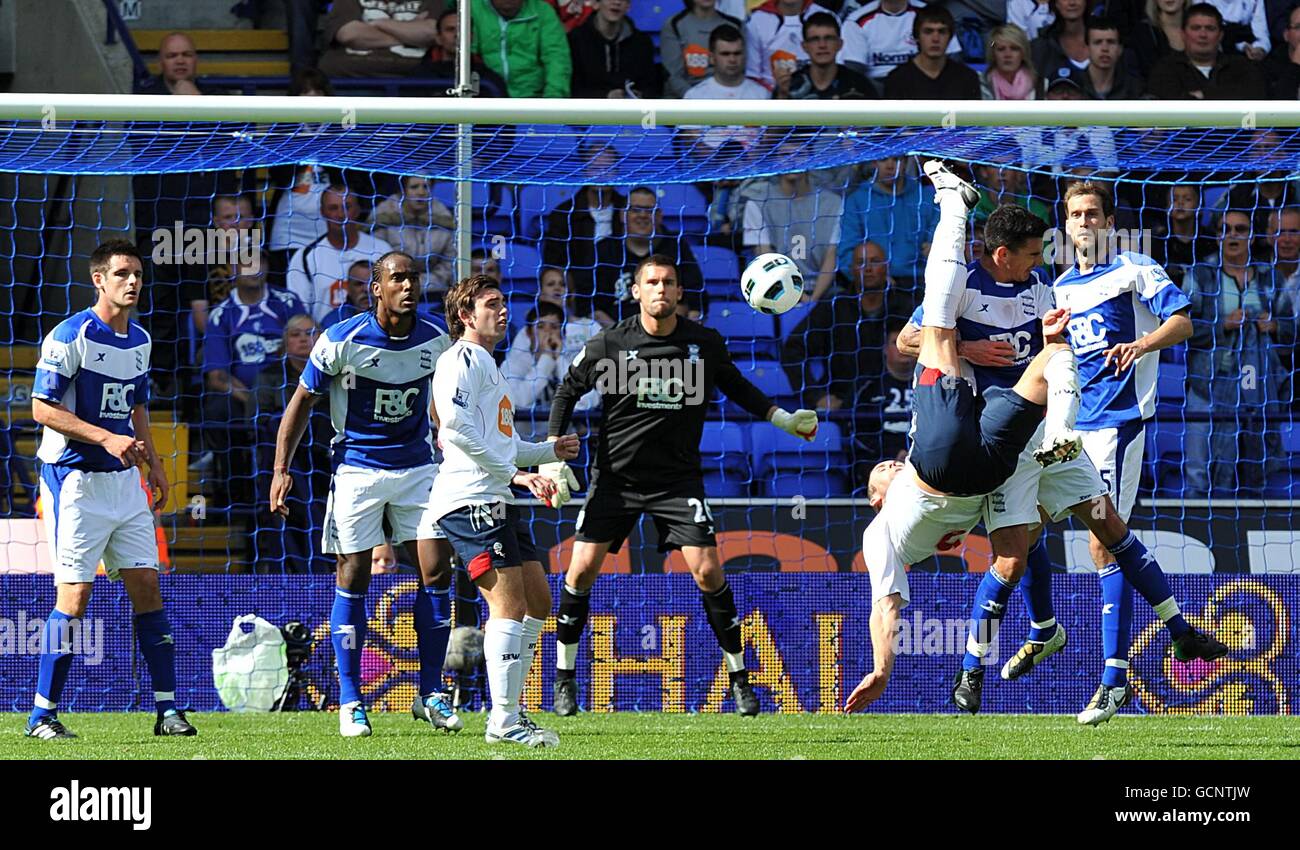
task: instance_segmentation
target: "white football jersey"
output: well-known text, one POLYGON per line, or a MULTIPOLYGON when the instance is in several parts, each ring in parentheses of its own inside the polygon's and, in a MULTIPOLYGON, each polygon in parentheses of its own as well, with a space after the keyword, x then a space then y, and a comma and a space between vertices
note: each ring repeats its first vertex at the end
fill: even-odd
MULTIPOLYGON (((913 0, 900 12, 892 14, 882 9, 879 0, 874 0, 863 7, 844 23, 842 29, 843 46, 838 61, 858 63, 866 67, 869 78, 879 82, 900 65, 910 60, 919 50, 913 35, 913 26, 916 12, 927 4, 913 0)), ((955 37, 950 40, 947 51, 949 55, 961 53, 959 39, 955 37)))
POLYGON ((556 460, 552 442, 530 443, 518 438, 514 426, 514 409, 509 393, 509 384, 491 354, 482 346, 462 339, 454 343, 437 361, 433 384, 434 405, 439 419, 439 440, 444 454, 431 501, 431 512, 437 519, 460 507, 497 502, 514 503, 509 484, 517 470, 556 460))
POLYGON ((324 235, 295 252, 291 257, 286 275, 286 287, 298 297, 317 322, 347 301, 347 272, 352 264, 361 261, 375 262, 384 254, 392 250, 388 243, 367 233, 358 233, 356 245, 345 249, 335 248, 324 235))

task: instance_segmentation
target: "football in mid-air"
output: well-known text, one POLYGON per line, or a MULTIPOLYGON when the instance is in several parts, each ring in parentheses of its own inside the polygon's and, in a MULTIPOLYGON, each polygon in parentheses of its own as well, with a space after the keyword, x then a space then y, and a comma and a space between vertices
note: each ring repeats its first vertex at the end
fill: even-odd
POLYGON ((804 281, 795 262, 785 255, 777 253, 768 253, 757 256, 742 273, 741 284, 743 296, 750 306, 763 313, 773 315, 787 312, 799 303, 803 295, 804 281))

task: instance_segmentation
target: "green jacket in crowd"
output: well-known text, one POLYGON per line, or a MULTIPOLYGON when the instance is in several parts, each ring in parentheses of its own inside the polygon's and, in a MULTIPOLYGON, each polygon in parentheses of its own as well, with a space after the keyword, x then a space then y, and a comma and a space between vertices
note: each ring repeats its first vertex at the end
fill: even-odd
POLYGON ((505 79, 510 97, 569 97, 572 71, 569 44, 565 29, 554 9, 543 0, 525 0, 518 14, 509 20, 502 17, 488 0, 472 0, 471 52, 481 57, 484 64, 505 79))

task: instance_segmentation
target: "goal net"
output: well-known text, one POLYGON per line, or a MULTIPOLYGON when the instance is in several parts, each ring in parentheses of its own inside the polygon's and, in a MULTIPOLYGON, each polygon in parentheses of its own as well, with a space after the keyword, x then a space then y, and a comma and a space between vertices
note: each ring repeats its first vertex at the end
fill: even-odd
MULTIPOLYGON (((499 276, 511 307, 511 333, 499 350, 524 438, 543 439, 551 394, 587 337, 634 313, 629 274, 642 255, 665 252, 677 262, 687 314, 722 334, 739 369, 780 406, 823 411, 817 440, 803 446, 720 397, 712 398, 701 448, 708 501, 742 615, 753 680, 768 710, 833 712, 870 664, 869 586, 860 550, 870 466, 906 452, 912 364, 892 342, 920 302, 922 270, 937 212, 918 163, 939 156, 968 174, 984 193, 967 239, 970 259, 983 255, 982 224, 1000 203, 1025 206, 1053 227, 1041 273, 1049 281, 1070 264, 1061 197, 1070 180, 1089 178, 1115 195, 1115 246, 1153 256, 1192 300, 1193 339, 1160 353, 1154 414, 1145 424, 1134 528, 1160 560, 1192 620, 1235 647, 1229 663, 1168 671, 1156 618, 1138 603, 1133 670, 1146 711, 1288 712, 1298 699, 1279 684, 1299 678, 1288 625, 1300 611, 1300 544, 1292 527, 1300 449, 1293 384, 1300 283, 1300 144, 1295 115, 1156 103, 1145 117, 1045 104, 985 104, 970 114, 905 105, 728 103, 725 111, 689 102, 605 105, 511 101, 420 104, 382 99, 164 98, 8 97, 0 115, 0 343, 0 614, 11 626, 46 615, 52 599, 30 396, 42 338, 59 322, 94 302, 86 260, 97 243, 124 237, 145 257, 146 294, 138 317, 154 338, 149 414, 173 493, 156 513, 166 592, 180 635, 181 701, 203 710, 217 705, 207 658, 237 615, 254 612, 278 624, 298 619, 316 630, 315 687, 327 700, 337 697, 327 634, 334 565, 319 546, 330 473, 328 406, 320 405, 294 461, 291 516, 274 518, 266 507, 276 429, 306 354, 321 328, 368 306, 368 264, 391 246, 413 254, 421 270, 422 310, 441 322, 445 289, 471 269, 499 276), (742 301, 738 275, 750 257, 769 249, 792 257, 814 299, 777 318, 756 313, 742 301)), ((580 661, 588 709, 728 710, 725 672, 681 553, 661 553, 648 517, 604 567, 580 661)), ((942 711, 975 587, 992 556, 980 527, 957 546, 912 568, 911 639, 884 710, 942 711)), ((987 693, 987 710, 1076 711, 1100 670, 1099 592, 1084 528, 1066 521, 1048 530, 1059 618, 1072 636, 1053 676, 987 693)), ((419 581, 401 550, 375 553, 366 698, 382 708, 409 706, 417 663, 409 603, 419 581)), ((108 628, 103 658, 67 699, 74 709, 126 709, 137 697, 129 631, 112 590, 92 602, 108 628)), ((559 586, 582 497, 558 513, 526 502, 530 528, 559 586)), ((0 652, 0 705, 25 706, 28 657, 0 652)), ((526 699, 549 706, 554 646, 547 638, 526 699)), ((1002 658, 1013 653, 1027 626, 1018 598, 1002 632, 1002 658)), ((477 593, 459 581, 457 622, 474 624, 477 593)), ((599 404, 585 399, 574 420, 585 437, 599 427, 599 404)), ((585 487, 592 439, 575 465, 585 487)), ((1072 328, 1104 342, 1106 328, 1072 328)))

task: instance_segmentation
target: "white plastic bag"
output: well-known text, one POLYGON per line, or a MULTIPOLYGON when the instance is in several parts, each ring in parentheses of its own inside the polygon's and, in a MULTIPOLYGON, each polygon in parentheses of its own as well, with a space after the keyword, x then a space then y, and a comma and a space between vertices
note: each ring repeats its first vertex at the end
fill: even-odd
POLYGON ((257 615, 250 614, 235 618, 225 646, 212 651, 214 681, 222 702, 230 711, 269 711, 285 690, 289 678, 285 642, 279 629, 257 615), (244 632, 243 624, 252 624, 252 631, 244 632))

